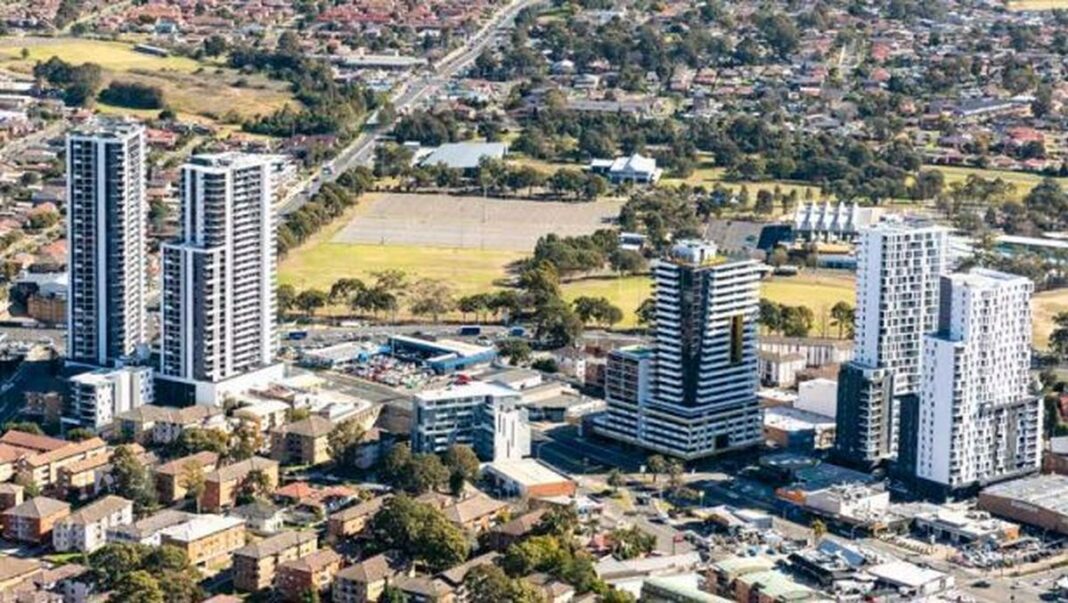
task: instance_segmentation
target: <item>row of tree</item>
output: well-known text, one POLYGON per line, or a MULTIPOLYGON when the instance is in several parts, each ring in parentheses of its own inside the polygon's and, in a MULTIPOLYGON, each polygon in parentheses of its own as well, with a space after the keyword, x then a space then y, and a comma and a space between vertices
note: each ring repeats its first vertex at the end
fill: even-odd
POLYGON ((331 222, 357 203, 360 196, 374 186, 374 177, 367 168, 357 167, 343 173, 335 183, 325 183, 311 199, 297 210, 287 216, 282 224, 278 227, 277 242, 279 255, 284 256, 292 249, 300 245, 323 227, 331 222))

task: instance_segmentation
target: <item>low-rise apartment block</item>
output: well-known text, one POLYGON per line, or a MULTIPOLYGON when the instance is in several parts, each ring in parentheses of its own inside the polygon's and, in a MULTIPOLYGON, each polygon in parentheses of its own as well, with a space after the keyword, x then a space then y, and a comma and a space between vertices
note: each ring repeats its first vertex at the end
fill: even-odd
POLYGON ((271 435, 271 455, 274 459, 286 464, 315 465, 327 462, 331 460, 329 448, 329 436, 335 427, 332 421, 316 415, 303 420, 281 426, 273 431, 271 435))
POLYGON ((320 593, 329 587, 340 568, 342 559, 333 549, 321 549, 309 555, 283 563, 278 566, 275 581, 276 590, 284 600, 293 603, 303 601, 308 592, 320 593))
POLYGON ((38 496, 8 510, 2 514, 2 518, 4 538, 11 541, 40 544, 49 541, 55 524, 70 515, 70 505, 65 502, 42 496, 38 496))
POLYGON ((203 451, 198 453, 180 458, 157 467, 155 471, 155 483, 160 502, 164 504, 169 504, 182 499, 187 495, 187 490, 184 484, 183 475, 188 471, 190 466, 197 466, 205 475, 216 471, 220 457, 217 453, 209 451, 203 451))
POLYGON ((319 549, 316 533, 309 531, 292 531, 282 533, 243 547, 234 552, 233 561, 234 586, 239 590, 249 592, 257 592, 271 587, 275 578, 276 569, 280 564, 307 556, 319 549))
POLYGON ((201 509, 210 512, 216 512, 225 508, 234 507, 240 487, 253 471, 261 472, 266 478, 271 490, 277 487, 279 462, 259 457, 252 458, 222 467, 206 475, 204 492, 201 497, 201 509))
POLYGON ((67 442, 64 446, 23 458, 17 464, 19 476, 28 483, 32 483, 42 489, 50 487, 57 483, 59 471, 63 467, 97 456, 107 455, 107 445, 102 439, 94 437, 80 442, 67 442))
POLYGON ((192 565, 199 566, 222 560, 228 560, 233 552, 245 545, 245 525, 243 519, 218 515, 195 515, 189 521, 161 530, 161 544, 176 546, 184 551, 192 565))
POLYGON ((162 532, 166 529, 186 523, 195 516, 190 513, 169 509, 165 509, 153 515, 129 524, 111 528, 108 532, 107 537, 108 541, 132 544, 140 544, 148 546, 160 546, 162 542, 162 532))
POLYGON ((55 524, 53 535, 53 546, 59 552, 76 551, 91 553, 106 544, 108 529, 133 523, 133 502, 118 496, 107 496, 82 508, 55 524))

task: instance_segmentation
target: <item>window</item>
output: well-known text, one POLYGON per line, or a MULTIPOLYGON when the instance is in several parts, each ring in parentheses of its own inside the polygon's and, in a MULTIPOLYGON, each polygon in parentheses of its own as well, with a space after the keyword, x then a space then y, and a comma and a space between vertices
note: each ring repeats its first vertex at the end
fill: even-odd
POLYGON ((744 349, 744 336, 745 328, 743 315, 734 315, 731 320, 730 362, 732 364, 738 364, 742 362, 744 349))

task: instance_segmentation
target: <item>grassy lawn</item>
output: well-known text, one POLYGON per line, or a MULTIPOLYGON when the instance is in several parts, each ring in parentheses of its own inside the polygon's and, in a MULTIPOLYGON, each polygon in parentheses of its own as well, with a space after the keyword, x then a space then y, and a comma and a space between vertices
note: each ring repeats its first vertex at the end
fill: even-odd
MULTIPOLYGON (((1043 180, 1043 176, 1031 173, 1001 170, 960 167, 954 166, 929 166, 925 169, 932 169, 940 171, 944 175, 946 183, 963 182, 972 174, 990 180, 1000 178, 1004 181, 1015 185, 1017 197, 1023 198, 1031 189, 1043 180)), ((1059 179, 1062 184, 1068 184, 1068 179, 1059 179)))
POLYGON ((78 64, 90 61, 98 64, 105 70, 121 72, 134 70, 171 71, 190 73, 203 66, 195 60, 184 57, 159 57, 139 52, 133 50, 133 45, 119 42, 73 38, 9 38, 0 40, 0 56, 5 58, 4 66, 19 71, 27 71, 38 61, 45 61, 54 56, 68 62, 78 64), (21 59, 21 48, 26 48, 29 52, 28 60, 21 59))
POLYGON ((620 278, 592 278, 567 283, 562 287, 564 297, 569 301, 581 296, 594 297, 603 297, 608 299, 623 311, 624 319, 617 327, 622 328, 631 328, 637 326, 637 318, 635 313, 638 307, 652 293, 651 280, 645 276, 633 276, 620 278))
POLYGON ((1033 331, 1034 347, 1041 349, 1048 349, 1048 341, 1053 328, 1053 316, 1060 312, 1068 311, 1068 289, 1058 289, 1034 294, 1032 305, 1033 319, 1033 331))
POLYGON ((1068 0, 1009 0, 1006 4, 1010 10, 1025 11, 1052 10, 1061 9, 1068 9, 1068 0))
MULTIPOLYGON (((233 70, 183 57, 160 57, 134 51, 130 43, 72 38, 0 38, 0 67, 29 74, 36 62, 45 61, 54 56, 71 63, 78 64, 89 61, 99 64, 104 69, 104 86, 116 79, 158 87, 163 90, 166 103, 185 118, 197 116, 218 120, 231 111, 244 118, 268 114, 288 103, 297 104, 283 82, 273 81, 261 75, 244 75, 233 70), (23 47, 30 51, 27 60, 21 57, 23 47)), ((101 112, 143 118, 154 117, 159 111, 144 111, 100 104, 98 108, 101 112)))

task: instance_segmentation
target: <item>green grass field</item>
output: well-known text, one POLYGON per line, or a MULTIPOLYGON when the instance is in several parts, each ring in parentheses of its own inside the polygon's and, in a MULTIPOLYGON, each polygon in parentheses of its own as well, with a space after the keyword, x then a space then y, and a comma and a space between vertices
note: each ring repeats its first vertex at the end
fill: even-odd
POLYGON ((191 73, 203 65, 190 58, 174 56, 168 57, 159 57, 139 52, 133 50, 133 45, 120 42, 74 38, 7 38, 0 40, 0 56, 5 58, 4 66, 19 71, 26 71, 38 61, 45 61, 54 56, 71 63, 80 64, 86 62, 94 62, 106 70, 120 72, 136 70, 169 71, 191 73), (22 59, 21 54, 23 47, 29 51, 28 59, 22 59))
POLYGON ((1032 302, 1033 324, 1033 332, 1034 346, 1043 350, 1048 349, 1049 337, 1053 329, 1053 317, 1058 313, 1068 311, 1068 289, 1049 290, 1035 294, 1032 302))
POLYGON ((1068 0, 1009 0, 1006 5, 1010 10, 1021 11, 1039 11, 1063 9, 1068 9, 1068 0))
MULTIPOLYGON (((1001 170, 973 168, 950 166, 930 166, 926 168, 940 171, 944 176, 947 185, 957 182, 963 183, 971 174, 989 180, 1000 178, 1016 187, 1016 196, 1022 198, 1035 186, 1043 180, 1043 176, 1031 173, 1001 170)), ((1068 179, 1059 179, 1062 185, 1068 185, 1068 179)))
MULTIPOLYGON (((268 114, 288 103, 297 104, 283 82, 273 81, 261 75, 243 75, 234 70, 184 57, 159 57, 135 51, 132 44, 121 42, 62 38, 0 38, 0 67, 28 74, 38 61, 46 61, 53 56, 74 64, 94 61, 104 69, 104 85, 114 80, 140 83, 161 88, 167 104, 185 118, 197 116, 217 120, 232 111, 242 118, 268 114), (22 57, 23 48, 29 52, 27 59, 22 57)), ((98 108, 101 112, 143 118, 155 116, 159 111, 143 111, 100 104, 98 108)))

